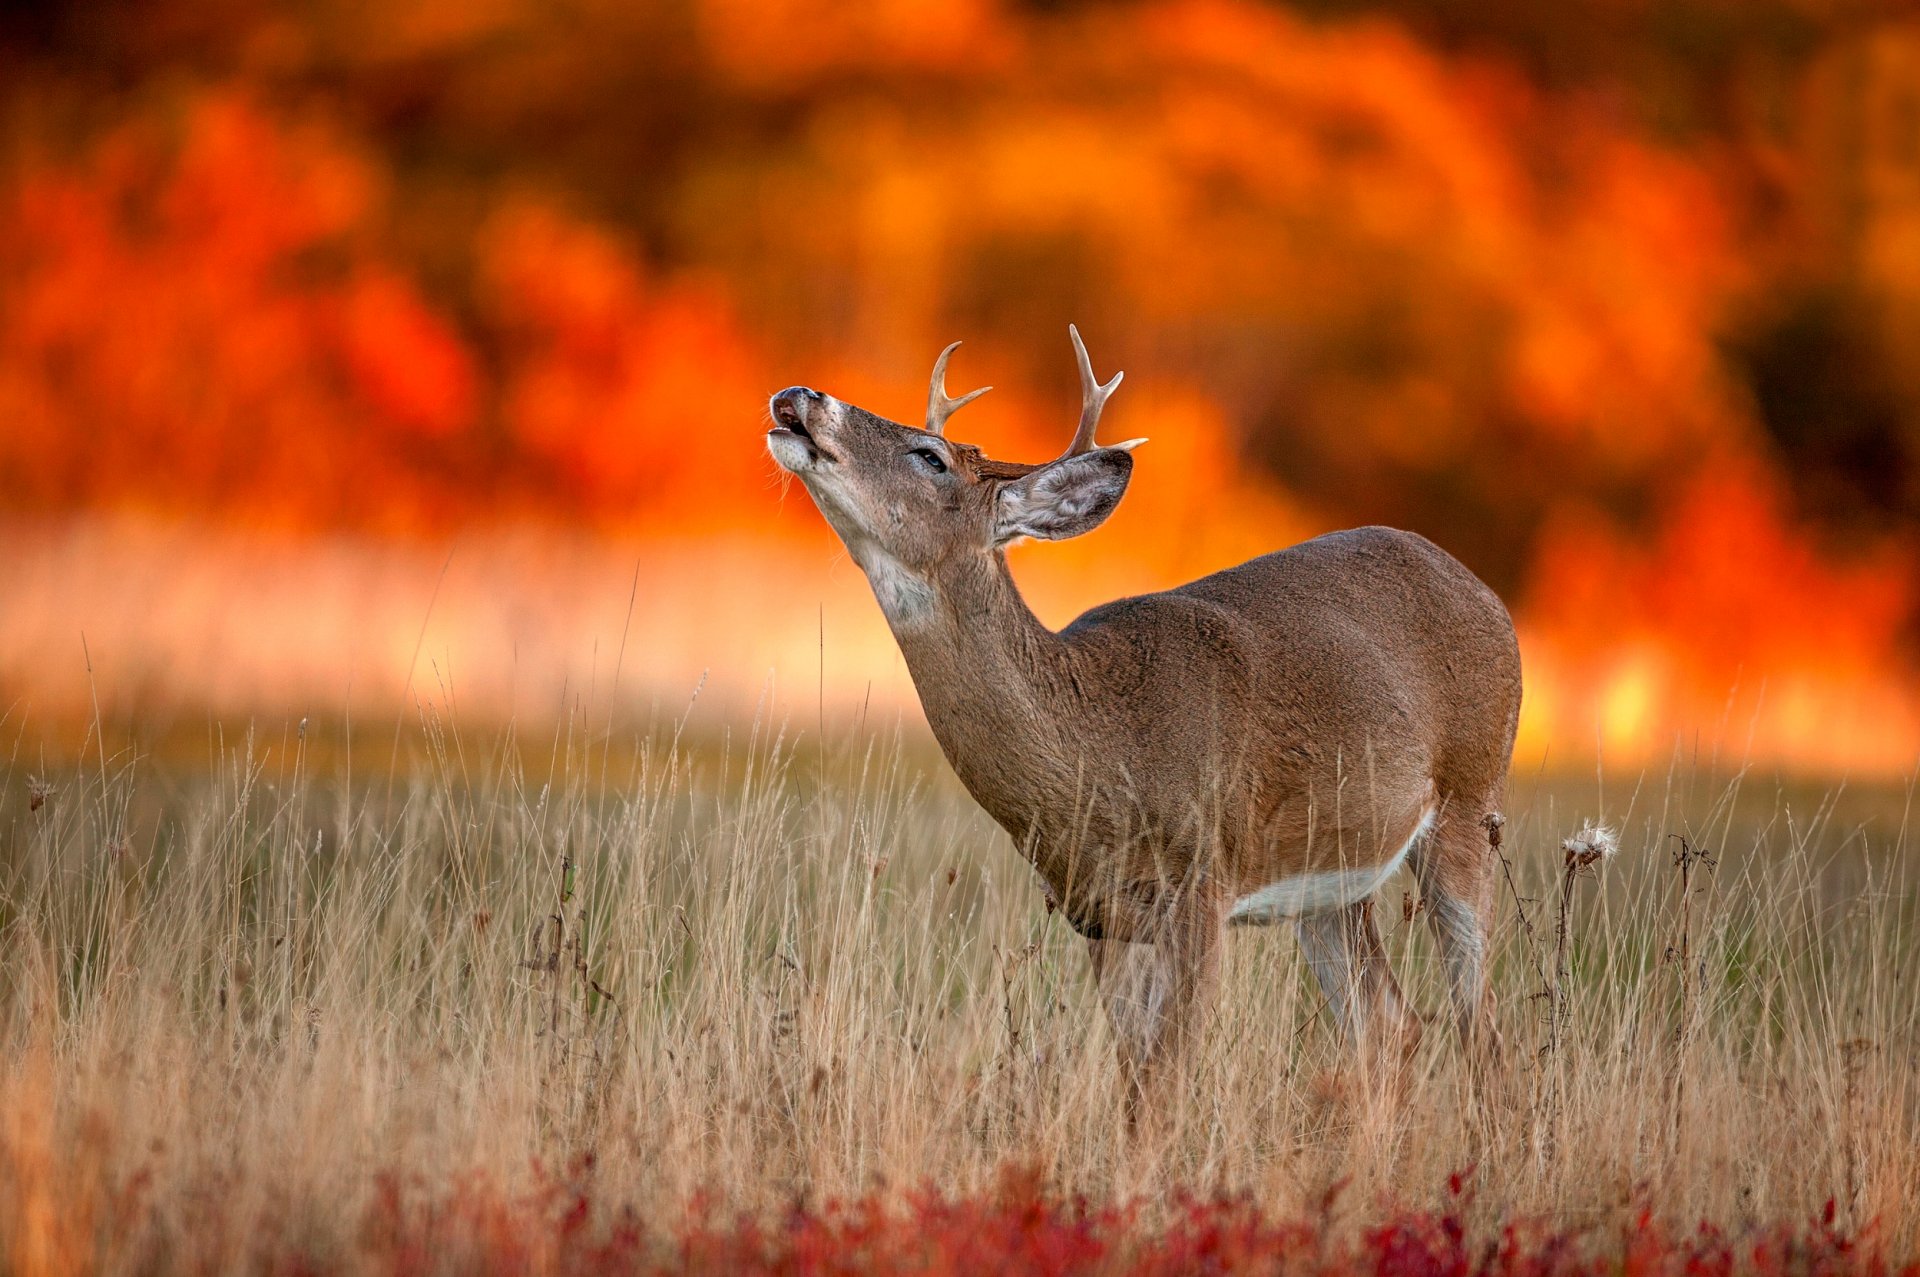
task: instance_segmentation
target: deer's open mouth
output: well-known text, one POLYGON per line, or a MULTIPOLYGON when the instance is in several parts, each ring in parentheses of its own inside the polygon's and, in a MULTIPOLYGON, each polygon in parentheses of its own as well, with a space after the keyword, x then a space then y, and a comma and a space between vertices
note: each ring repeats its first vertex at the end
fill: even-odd
POLYGON ((814 443, 813 437, 807 429, 799 411, 792 403, 782 399, 774 404, 772 410, 776 423, 775 430, 787 432, 814 443))
MULTIPOLYGON (((808 429, 799 411, 792 404, 780 400, 772 407, 776 425, 767 433, 771 444, 790 439, 799 441, 805 464, 827 456, 826 451, 808 429)), ((799 456, 785 462, 790 466, 801 461, 799 456)), ((792 452, 790 443, 785 451, 792 452)), ((777 457, 782 449, 775 448, 777 457)))
POLYGON ((838 459, 809 425, 809 418, 816 424, 823 424, 822 413, 831 410, 831 401, 817 392, 801 387, 795 387, 774 396, 768 406, 774 424, 767 434, 768 447, 780 465, 795 473, 812 469, 816 463, 836 463, 838 459))
POLYGON ((768 447, 775 459, 783 468, 795 473, 811 469, 818 462, 831 459, 818 442, 802 423, 789 423, 782 421, 773 426, 767 433, 768 447))

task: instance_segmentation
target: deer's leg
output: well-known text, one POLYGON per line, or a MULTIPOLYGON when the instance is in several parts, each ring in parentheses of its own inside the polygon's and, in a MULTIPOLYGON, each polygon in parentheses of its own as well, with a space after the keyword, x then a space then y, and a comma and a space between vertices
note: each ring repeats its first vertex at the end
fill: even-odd
POLYGON ((1130 1119, 1139 1107, 1141 1078, 1156 1036, 1155 1027, 1165 990, 1156 986, 1160 959, 1153 945, 1095 938, 1087 942, 1093 973, 1112 1028, 1127 1098, 1130 1119))
POLYGON ((1126 1086, 1129 1123, 1134 1123, 1144 1109, 1159 1108, 1165 1086, 1177 1076, 1180 1063, 1201 1035, 1219 985, 1223 910, 1198 894, 1175 906, 1156 928, 1153 944, 1090 939, 1089 951, 1095 976, 1112 1024, 1126 1086))
POLYGON ((1451 801, 1445 805, 1433 835, 1413 858, 1413 867, 1426 899, 1427 913, 1447 979, 1450 999, 1463 1045, 1477 1065, 1497 1065, 1502 1047, 1487 972, 1490 937, 1494 918, 1499 857, 1491 842, 1484 816, 1492 807, 1451 801))
POLYGON ((1395 1066, 1415 1048, 1422 1033, 1419 1018, 1408 1006, 1395 979, 1374 916, 1371 898, 1343 907, 1305 915, 1297 923, 1302 950, 1344 1033, 1360 1052, 1363 1063, 1395 1066))

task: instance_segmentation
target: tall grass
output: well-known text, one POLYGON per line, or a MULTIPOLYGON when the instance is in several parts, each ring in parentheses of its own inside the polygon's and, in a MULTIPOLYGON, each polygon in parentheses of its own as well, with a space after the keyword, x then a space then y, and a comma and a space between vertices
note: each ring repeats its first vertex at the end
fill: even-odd
POLYGON ((1237 930, 1230 939, 1225 999, 1167 1130, 1140 1141, 1126 1136, 1110 1047, 1078 939, 1046 909, 1030 871, 937 764, 898 740, 851 733, 820 751, 762 729, 691 745, 665 730, 613 752, 572 731, 536 748, 506 732, 478 738, 432 718, 389 751, 315 730, 213 746, 195 767, 95 749, 80 766, 0 772, 0 1225, 17 1269, 151 1265, 156 1254, 239 1265, 260 1236, 291 1237, 312 1254, 344 1253, 382 1190, 444 1193, 478 1175, 508 1191, 555 1172, 589 1178, 598 1196, 659 1216, 705 1195, 751 1211, 936 1185, 947 1195, 989 1190, 1014 1162, 1066 1193, 1165 1202, 1177 1189, 1245 1191, 1270 1208, 1360 1220, 1388 1204, 1432 1205, 1467 1171, 1475 1228, 1517 1217, 1613 1224, 1639 1215, 1738 1228, 1822 1212, 1910 1252, 1920 1240, 1911 1187, 1920 1181, 1916 906, 1904 795, 1816 794, 1683 769, 1627 787, 1518 783, 1501 840, 1509 860, 1494 965, 1507 1050, 1504 1077, 1477 1096, 1444 1019, 1439 979, 1411 881, 1390 883, 1381 910, 1403 982, 1436 1023, 1397 1098, 1363 1088, 1285 929, 1237 930), (1590 817, 1617 823, 1622 854, 1565 882, 1560 839, 1590 817))

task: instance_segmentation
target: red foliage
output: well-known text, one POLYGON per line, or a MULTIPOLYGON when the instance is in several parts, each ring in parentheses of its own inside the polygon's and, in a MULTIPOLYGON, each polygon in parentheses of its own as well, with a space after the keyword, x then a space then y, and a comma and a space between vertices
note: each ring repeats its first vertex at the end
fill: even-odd
POLYGON ((1472 1233, 1459 1191, 1443 1210, 1402 1210, 1361 1229, 1330 1230, 1324 1218, 1273 1219, 1246 1198, 1181 1199, 1165 1211, 1051 1195, 1036 1175, 1011 1172, 994 1193, 956 1199, 934 1191, 795 1207, 774 1220, 735 1215, 713 1198, 697 1203, 677 1220, 643 1218, 630 1206, 607 1208, 592 1195, 590 1165, 521 1194, 506 1193, 484 1178, 465 1179, 438 1196, 383 1177, 363 1229, 360 1252, 349 1257, 254 1250, 275 1271, 320 1273, 345 1269, 403 1277, 442 1272, 625 1274, 713 1272, 787 1274, 955 1273, 1163 1275, 1251 1271, 1305 1277, 1600 1277, 1617 1273, 1633 1277, 1823 1277, 1844 1274, 1915 1277, 1920 1261, 1892 1259, 1870 1240, 1838 1231, 1831 1209, 1822 1219, 1730 1232, 1704 1224, 1692 1230, 1673 1228, 1645 1209, 1624 1223, 1567 1226, 1538 1221, 1513 1221, 1487 1237, 1472 1233))
MULTIPOLYGON (((172 125, 135 113, 67 158, 38 156, 0 172, 0 499, 17 513, 105 506, 248 520, 288 528, 414 532, 520 511, 628 528, 645 521, 680 533, 712 516, 712 492, 762 494, 766 470, 755 428, 768 378, 751 367, 727 301, 701 281, 652 274, 616 236, 551 204, 506 196, 480 226, 440 228, 435 240, 462 282, 435 287, 387 241, 392 173, 341 129, 288 118, 241 91, 187 94, 172 125)), ((720 521, 750 522, 757 505, 742 513, 737 497, 720 521)))

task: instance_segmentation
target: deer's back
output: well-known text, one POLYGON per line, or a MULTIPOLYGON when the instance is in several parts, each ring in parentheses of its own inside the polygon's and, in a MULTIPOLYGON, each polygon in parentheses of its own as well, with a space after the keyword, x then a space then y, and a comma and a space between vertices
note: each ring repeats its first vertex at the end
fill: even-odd
POLYGON ((1132 741, 1133 771, 1165 782, 1152 787, 1171 793, 1227 782, 1250 787, 1268 820, 1301 821, 1309 800, 1324 818, 1335 804, 1377 821, 1372 805, 1402 806, 1434 788, 1479 797, 1504 777, 1520 703, 1520 661, 1510 617, 1497 596, 1457 560, 1419 535, 1370 526, 1323 536, 1159 594, 1123 600, 1090 610, 1065 630, 1091 680, 1117 691, 1106 706, 1114 728, 1132 741))

